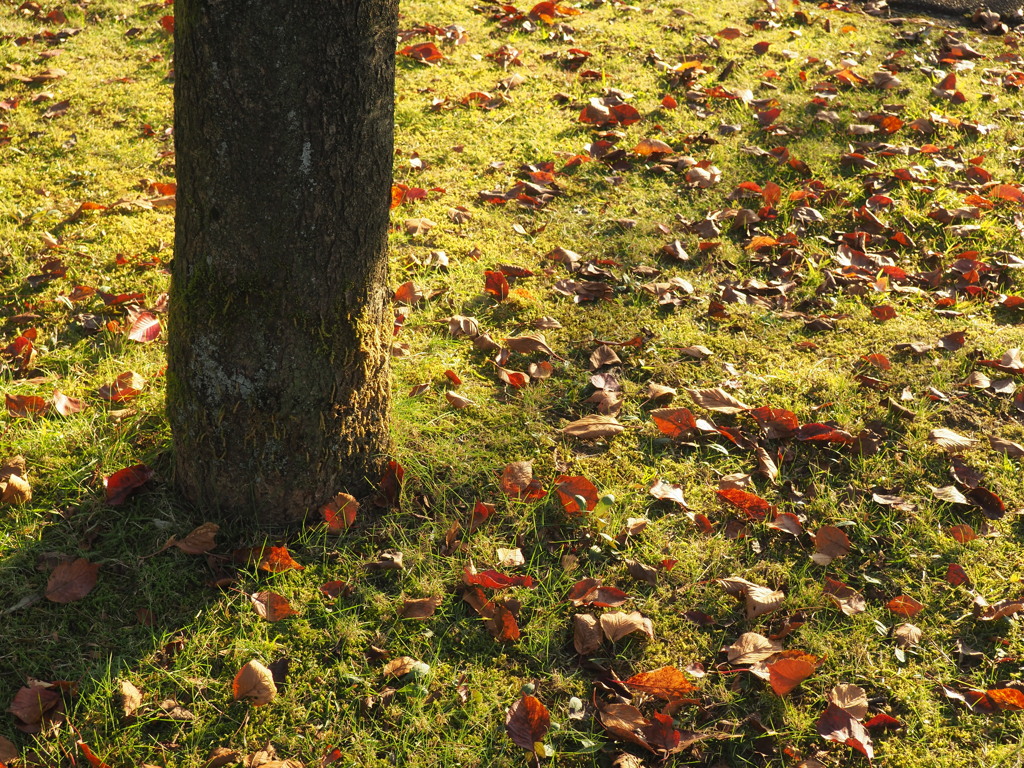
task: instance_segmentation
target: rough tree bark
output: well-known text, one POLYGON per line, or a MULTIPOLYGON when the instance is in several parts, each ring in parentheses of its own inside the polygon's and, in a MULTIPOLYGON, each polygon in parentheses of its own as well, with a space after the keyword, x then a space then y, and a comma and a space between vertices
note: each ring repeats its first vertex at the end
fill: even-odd
POLYGON ((368 478, 377 478, 389 445, 389 342, 391 331, 386 273, 386 242, 392 173, 394 76, 398 0, 178 0, 175 5, 175 136, 177 175, 177 218, 170 304, 167 408, 173 436, 176 485, 188 499, 225 517, 255 518, 266 524, 294 522, 342 490, 358 495, 368 478))

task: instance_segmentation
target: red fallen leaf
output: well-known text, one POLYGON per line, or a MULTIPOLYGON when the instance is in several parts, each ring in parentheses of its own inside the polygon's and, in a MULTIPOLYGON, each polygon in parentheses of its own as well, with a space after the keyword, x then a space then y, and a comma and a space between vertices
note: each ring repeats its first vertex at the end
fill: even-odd
POLYGON ((609 108, 614 119, 614 122, 622 126, 629 126, 641 120, 641 116, 636 108, 628 104, 618 104, 609 108))
POLYGON ((500 590, 511 587, 523 587, 532 588, 536 586, 535 580, 530 575, 521 575, 509 576, 493 570, 486 570, 474 574, 468 565, 464 570, 463 582, 468 585, 500 590))
POLYGON ((501 603, 495 603, 490 616, 485 619, 485 625, 494 638, 501 642, 513 642, 519 640, 521 636, 521 631, 517 623, 515 615, 507 606, 501 603))
POLYGON ((246 549, 237 550, 232 556, 235 561, 257 566, 259 570, 272 573, 278 573, 290 570, 304 570, 304 566, 295 561, 284 546, 259 546, 246 549))
POLYGON ((998 184, 988 189, 989 198, 1017 202, 1024 202, 1024 192, 1017 186, 1006 184, 998 184))
POLYGON ((485 292, 492 296, 498 301, 504 301, 509 296, 510 287, 505 274, 501 271, 491 271, 485 271, 485 292))
POLYGON ((498 373, 498 377, 501 381, 517 390, 528 386, 530 382, 530 378, 527 374, 522 372, 509 370, 498 366, 497 369, 498 373))
POLYGON ((570 515, 578 515, 583 511, 575 497, 582 497, 585 501, 587 511, 592 511, 596 506, 598 499, 598 490, 592 482, 581 476, 559 476, 555 481, 555 490, 565 512, 570 515))
POLYGON ((885 322, 893 319, 897 317, 897 313, 894 307, 890 305, 880 305, 871 307, 870 312, 874 319, 880 322, 885 322))
POLYGON ((44 595, 50 601, 62 604, 80 600, 90 593, 95 586, 100 565, 89 561, 84 558, 79 558, 73 561, 58 564, 50 574, 44 595))
POLYGON ((674 440, 683 439, 690 436, 696 428, 696 419, 690 410, 686 408, 673 408, 671 409, 659 409, 651 411, 651 416, 656 425, 661 432, 674 440))
POLYGON ((873 760, 873 749, 870 735, 862 723, 848 712, 831 702, 816 723, 816 729, 819 735, 825 739, 845 744, 865 755, 869 760, 873 760))
POLYGON ((852 616, 866 611, 866 601, 864 597, 850 586, 840 581, 826 578, 823 588, 823 593, 828 596, 845 615, 852 616))
POLYGON ((977 539, 977 535, 971 526, 964 524, 949 527, 948 532, 952 538, 961 544, 965 544, 970 541, 977 539))
POLYGON ((394 507, 399 507, 401 490, 404 480, 405 469, 396 461, 390 460, 380 481, 381 494, 387 506, 394 507))
POLYGON ((321 515, 330 533, 340 533, 353 525, 360 505, 354 497, 346 493, 339 492, 332 500, 320 508, 321 515))
POLYGON ((722 499, 741 511, 753 520, 763 520, 769 512, 774 512, 776 508, 764 499, 754 494, 736 488, 716 489, 716 494, 722 499))
POLYGON ((48 409, 48 405, 42 397, 29 395, 14 395, 6 394, 5 396, 8 413, 12 418, 30 418, 34 416, 44 416, 48 409))
POLYGON ((510 737, 515 744, 535 755, 537 754, 537 746, 542 744, 550 728, 550 716, 548 710, 539 700, 532 696, 524 695, 521 699, 513 703, 506 713, 506 729, 510 737))
MULTIPOLYGON (((110 766, 99 759, 85 742, 81 741, 77 741, 77 745, 88 763, 94 768, 110 768, 110 766)), ((173 17, 164 17, 167 18, 171 18, 173 22, 173 17)))
POLYGON ((597 579, 591 578, 585 578, 574 584, 566 598, 575 606, 591 605, 597 607, 618 607, 624 604, 629 597, 625 592, 617 588, 601 585, 597 579))
POLYGON ((896 718, 884 713, 880 713, 864 722, 864 726, 870 729, 874 728, 891 729, 902 727, 903 723, 896 718))
POLYGON ((661 101, 662 106, 666 109, 673 110, 678 107, 678 101, 674 97, 670 95, 666 95, 661 101))
POLYGON ((110 402, 120 403, 138 396, 145 385, 145 379, 135 372, 127 371, 117 376, 114 381, 99 388, 98 393, 99 397, 110 402))
POLYGON ((443 60, 444 56, 433 42, 426 42, 407 46, 398 51, 398 54, 411 58, 416 61, 431 64, 443 60))
POLYGON ((871 364, 883 371, 889 371, 892 367, 892 365, 888 358, 883 354, 877 353, 862 356, 862 360, 871 364))
POLYGON ((472 533, 490 517, 494 513, 496 506, 492 503, 481 502, 477 501, 474 506, 469 523, 469 532, 472 533))
POLYGON ((800 656, 789 657, 785 656, 766 665, 769 676, 769 682, 774 692, 779 696, 784 696, 793 690, 817 670, 817 657, 801 653, 800 656))
POLYGON ((728 27, 730 28, 725 28, 716 33, 717 36, 730 41, 745 35, 739 28, 728 27))
POLYGON ((143 463, 122 469, 103 480, 106 493, 106 503, 111 506, 118 506, 124 503, 133 492, 151 480, 155 472, 143 463))
POLYGON ((912 617, 918 614, 925 606, 913 598, 906 595, 901 595, 887 602, 886 607, 892 612, 905 617, 912 617))
POLYGON ((986 690, 987 697, 996 704, 1000 711, 1017 711, 1024 710, 1024 691, 1017 688, 999 688, 986 690))
POLYGON ((61 704, 62 700, 58 689, 46 683, 35 681, 29 686, 21 687, 15 694, 7 711, 16 718, 16 727, 20 730, 27 733, 38 733, 44 720, 61 704))
POLYGON ((672 666, 666 666, 647 672, 638 673, 623 681, 624 684, 632 688, 637 688, 647 693, 670 702, 683 700, 690 693, 696 690, 696 686, 693 685, 682 671, 672 666))
POLYGON ((169 35, 173 35, 175 31, 175 17, 172 15, 165 15, 160 18, 159 22, 162 29, 169 35))
POLYGON ((964 569, 959 564, 952 563, 947 566, 946 581, 953 586, 958 586, 969 582, 970 580, 964 569))
POLYGON ((141 343, 150 343, 156 340, 159 336, 161 332, 161 325, 159 320, 156 315, 148 311, 142 311, 135 315, 128 332, 128 339, 141 343))
POLYGON ((825 442, 844 444, 852 444, 856 442, 855 437, 844 431, 831 425, 820 423, 803 424, 795 433, 796 440, 804 441, 825 442))
POLYGON ((338 580, 326 582, 319 587, 322 594, 329 599, 335 599, 340 596, 347 596, 353 593, 353 588, 351 584, 338 580))
POLYGON ((539 481, 533 478, 532 471, 532 462, 527 461, 509 463, 503 470, 500 480, 501 490, 511 498, 529 501, 536 501, 544 498, 548 494, 539 481))
POLYGON ((276 622, 299 614, 291 606, 286 598, 276 593, 268 591, 260 591, 250 595, 250 600, 256 613, 261 617, 271 622, 276 622))
POLYGON ((972 504, 980 509, 986 518, 993 519, 1001 519, 1005 514, 1005 507, 1004 503, 1000 497, 991 491, 984 488, 979 487, 967 490, 964 495, 972 504))
POLYGON ((423 294, 415 285, 412 281, 408 281, 398 287, 395 291, 393 299, 395 303, 404 304, 411 306, 416 304, 423 299, 423 294))
POLYGON ((321 767, 329 765, 342 759, 344 755, 340 749, 336 747, 329 747, 328 751, 321 759, 319 764, 321 767))
POLYGON ((749 410, 748 412, 766 432, 767 439, 776 439, 790 437, 799 427, 799 423, 795 414, 789 410, 766 407, 761 407, 749 410))

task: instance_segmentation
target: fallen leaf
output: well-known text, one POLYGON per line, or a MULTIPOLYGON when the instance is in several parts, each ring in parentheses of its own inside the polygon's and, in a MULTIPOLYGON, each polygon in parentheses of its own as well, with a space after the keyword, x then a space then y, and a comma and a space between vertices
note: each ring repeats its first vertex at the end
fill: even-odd
POLYGON ((120 403, 138 396, 146 385, 146 380, 136 372, 128 371, 117 376, 114 381, 99 388, 98 395, 101 399, 116 403, 120 403))
POLYGON ((331 501, 320 507, 320 512, 329 533, 339 534, 351 527, 354 523, 360 504, 354 497, 347 493, 339 492, 331 501))
POLYGON ((118 506, 122 504, 138 489, 150 481, 154 475, 154 471, 144 464, 140 464, 122 469, 107 477, 103 481, 106 494, 106 503, 110 506, 118 506))
POLYGON ((432 617, 442 601, 441 597, 432 597, 404 600, 403 605, 399 613, 400 617, 406 619, 426 619, 432 617))
POLYGON ((117 697, 117 704, 122 716, 126 718, 132 717, 142 704, 142 694, 134 684, 129 681, 122 680, 119 684, 119 693, 117 697))
POLYGON ((580 655, 587 655, 599 649, 601 644, 601 634, 598 619, 589 614, 574 614, 573 619, 573 642, 576 652, 580 655))
POLYGON ((723 647, 723 651, 727 654, 728 661, 734 665, 748 665, 763 661, 782 651, 781 643, 769 639, 757 633, 748 632, 741 635, 732 645, 723 647))
POLYGON ((235 676, 232 683, 233 697, 236 702, 246 698, 253 706, 261 706, 269 703, 278 695, 272 672, 259 661, 253 660, 244 665, 235 676))
POLYGON ((219 531, 219 525, 207 522, 202 524, 194 529, 181 540, 172 539, 167 546, 174 546, 186 554, 197 555, 209 553, 216 545, 216 536, 219 531))
POLYGON ((299 614, 291 606, 286 598, 276 593, 268 591, 261 591, 250 594, 250 600, 254 609, 259 616, 271 622, 276 622, 299 614))
POLYGON ((738 400, 721 388, 705 389, 691 389, 687 388, 686 391, 697 405, 719 413, 733 414, 751 410, 749 406, 738 400))
POLYGON ((520 699, 513 703, 506 713, 506 730, 514 743, 536 756, 540 747, 550 728, 550 716, 548 710, 539 700, 532 696, 525 695, 520 699))
POLYGON ((625 429, 614 416, 610 416, 598 414, 592 414, 567 424, 560 432, 567 436, 586 441, 604 439, 621 434, 625 429))
POLYGON ((555 490, 563 509, 569 516, 580 515, 584 510, 591 511, 596 507, 598 500, 598 490, 594 484, 582 476, 563 476, 556 477, 555 484, 555 490), (582 507, 577 499, 582 499, 584 503, 582 507))
POLYGON ((812 561, 819 565, 827 565, 837 558, 846 556, 850 552, 851 543, 845 532, 835 526, 823 526, 814 534, 815 552, 811 557, 812 561))
POLYGON ((82 599, 90 593, 95 586, 100 566, 98 563, 92 563, 84 558, 78 558, 72 561, 59 563, 50 574, 44 595, 48 600, 58 603, 68 603, 82 599))
POLYGON ((629 613, 617 612, 602 614, 599 620, 601 629, 604 635, 609 641, 614 642, 634 632, 640 632, 652 639, 654 638, 653 624, 650 619, 644 617, 638 612, 634 611, 629 613))
POLYGON ((939 428, 931 431, 928 436, 928 440, 934 445, 948 451, 957 451, 965 449, 978 442, 973 439, 959 434, 951 430, 944 428, 939 428))
POLYGON ((808 655, 802 655, 797 657, 783 657, 766 665, 769 675, 769 682, 774 692, 779 696, 784 696, 793 690, 814 673, 817 668, 816 658, 808 655))
POLYGON ((501 490, 510 498, 528 501, 536 501, 544 498, 548 493, 537 479, 533 478, 531 461, 510 462, 504 469, 500 479, 501 490))
POLYGON ((864 612, 866 608, 866 602, 863 596, 858 592, 844 583, 827 577, 823 589, 824 594, 830 598, 845 615, 852 616, 864 612))
POLYGON ((677 701, 685 698, 696 689, 683 672, 674 666, 665 666, 655 670, 636 674, 623 681, 626 685, 670 702, 677 701))

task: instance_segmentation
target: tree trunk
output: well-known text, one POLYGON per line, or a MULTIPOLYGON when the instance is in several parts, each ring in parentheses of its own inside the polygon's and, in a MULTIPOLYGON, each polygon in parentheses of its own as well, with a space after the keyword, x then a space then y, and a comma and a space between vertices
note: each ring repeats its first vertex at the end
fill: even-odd
POLYGON ((392 174, 394 75, 398 0, 176 0, 175 131, 177 174, 177 218, 170 304, 167 408, 173 436, 176 485, 189 500, 220 515, 274 524, 298 521, 342 490, 358 495, 377 479, 389 448, 389 347, 391 323, 387 285, 387 232, 392 174))

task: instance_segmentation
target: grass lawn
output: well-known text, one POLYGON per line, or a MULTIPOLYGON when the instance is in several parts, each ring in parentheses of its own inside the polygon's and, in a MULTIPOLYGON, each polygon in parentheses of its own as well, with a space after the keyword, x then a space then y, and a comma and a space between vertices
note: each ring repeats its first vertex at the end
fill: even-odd
POLYGON ((0 6, 0 351, 7 414, 0 419, 4 489, 0 513, 0 706, 0 762, 10 766, 524 766, 833 766, 954 767, 1024 765, 1024 599, 1022 541, 1024 237, 1023 35, 946 19, 871 17, 846 4, 596 0, 559 6, 448 0, 402 2, 391 275, 401 324, 394 346, 395 438, 405 483, 394 506, 363 499, 353 527, 334 533, 315 517, 299 532, 265 534, 239 522, 190 535, 208 519, 176 498, 169 484, 169 435, 162 408, 167 274, 173 239, 172 4, 108 0, 56 5, 4 1, 0 6), (112 494, 132 466, 132 494, 112 494))

